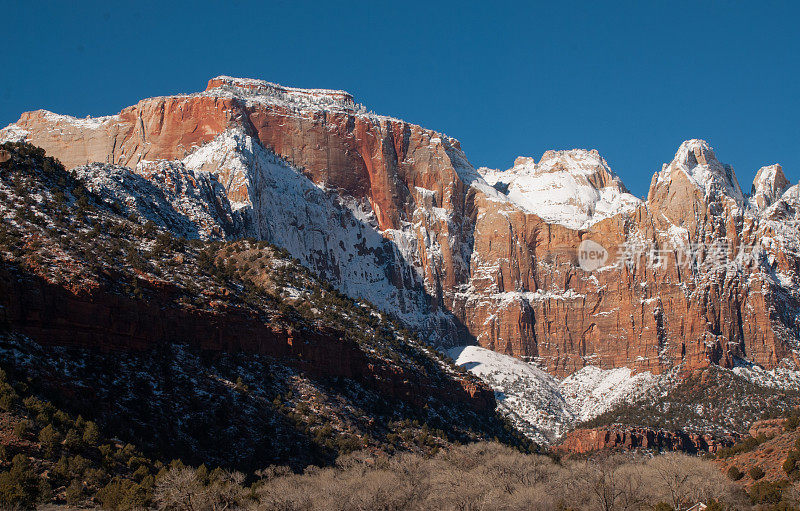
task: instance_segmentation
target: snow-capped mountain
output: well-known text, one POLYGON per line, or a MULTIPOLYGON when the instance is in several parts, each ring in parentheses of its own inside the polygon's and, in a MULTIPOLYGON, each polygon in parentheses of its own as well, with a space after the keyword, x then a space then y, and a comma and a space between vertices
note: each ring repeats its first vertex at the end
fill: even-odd
POLYGON ((537 164, 532 158, 517 157, 512 168, 502 172, 483 168, 479 170, 488 183, 505 192, 509 200, 527 212, 533 213, 549 223, 556 223, 572 229, 585 229, 606 218, 634 210, 642 201, 630 194, 597 151, 570 150, 566 151, 546 151, 537 164))
MULTIPOLYGON (((258 80, 217 77, 202 92, 145 99, 113 116, 81 119, 40 111, 24 113, 18 122, 0 130, 0 140, 25 140, 44 148, 83 178, 94 192, 132 213, 185 236, 209 239, 255 238, 275 243, 350 297, 368 299, 422 333, 429 341, 445 348, 472 343, 535 365, 544 372, 516 371, 543 388, 556 388, 540 378, 548 373, 562 379, 576 373, 594 382, 594 367, 620 371, 608 381, 642 381, 642 374, 658 375, 716 365, 732 368, 742 361, 769 369, 795 365, 800 342, 800 269, 797 194, 777 167, 761 169, 749 197, 744 195, 731 167, 720 162, 706 141, 687 140, 653 178, 646 202, 631 195, 596 150, 547 151, 538 163, 521 157, 509 171, 475 170, 456 139, 394 118, 373 114, 343 91, 289 88, 258 80), (609 252, 607 264, 588 272, 578 264, 578 248, 589 239, 609 252)), ((588 418, 591 400, 577 406, 581 392, 562 394, 573 417, 588 418)), ((567 422, 555 420, 545 437, 567 422)))
POLYGON ((764 210, 776 201, 786 190, 791 185, 783 173, 782 168, 778 163, 773 165, 762 167, 756 174, 751 190, 749 200, 752 206, 759 210, 764 210))

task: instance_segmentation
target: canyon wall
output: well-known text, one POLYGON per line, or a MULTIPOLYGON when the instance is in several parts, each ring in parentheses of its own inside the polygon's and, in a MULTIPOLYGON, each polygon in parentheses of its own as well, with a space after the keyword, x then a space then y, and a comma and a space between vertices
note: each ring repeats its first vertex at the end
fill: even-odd
POLYGON ((566 375, 588 364, 607 368, 624 366, 659 373, 678 365, 691 369, 715 363, 731 367, 739 357, 769 368, 794 361, 798 343, 798 228, 797 187, 789 188, 780 168, 765 171, 753 186, 753 202, 743 195, 731 168, 720 163, 705 141, 685 141, 671 162, 654 175, 647 201, 632 197, 595 151, 549 151, 539 163, 523 158, 507 173, 473 169, 457 140, 400 120, 370 113, 342 91, 292 89, 261 81, 217 77, 200 93, 146 99, 112 117, 79 119, 43 111, 30 112, 0 132, 0 140, 28 140, 72 168, 94 162, 127 166, 144 176, 155 160, 170 160, 198 172, 209 172, 222 184, 233 211, 244 218, 244 230, 224 229, 217 237, 255 236, 285 246, 295 257, 352 296, 368 299, 427 333, 432 341, 446 345, 473 343, 540 364, 553 374, 566 375), (288 177, 305 182, 299 196, 321 197, 290 205, 293 212, 319 206, 335 212, 323 221, 308 215, 277 224, 275 215, 288 216, 276 191, 288 177), (579 265, 578 248, 589 239, 608 250, 608 264, 587 270, 579 265), (575 181, 571 188, 557 190, 567 214, 540 199, 566 177, 575 181), (258 162, 274 156, 274 165, 293 175, 265 172, 258 162), (289 243, 288 238, 320 237, 317 244, 289 243), (711 264, 722 255, 724 264, 711 264), (359 232, 348 238, 342 232, 359 232))

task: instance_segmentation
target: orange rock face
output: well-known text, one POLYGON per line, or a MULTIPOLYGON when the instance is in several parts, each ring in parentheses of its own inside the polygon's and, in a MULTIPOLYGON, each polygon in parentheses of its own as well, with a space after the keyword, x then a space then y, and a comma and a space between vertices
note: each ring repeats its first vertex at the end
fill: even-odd
POLYGON ((554 447, 554 451, 563 453, 582 454, 607 450, 632 450, 641 449, 657 451, 679 451, 691 453, 706 452, 714 453, 721 447, 726 447, 733 444, 733 438, 716 439, 706 435, 685 433, 681 431, 675 431, 655 430, 647 428, 615 428, 584 429, 574 430, 566 434, 561 443, 554 447))
MULTIPOLYGON (((482 346, 539 363, 553 374, 566 375, 584 366, 627 367, 659 373, 678 365, 691 369, 712 364, 730 366, 740 357, 769 368, 793 359, 798 337, 797 257, 777 244, 765 246, 753 261, 732 262, 740 248, 761 244, 762 240, 798 236, 793 208, 774 188, 765 193, 758 211, 748 211, 732 170, 718 162, 712 150, 698 140, 684 143, 672 163, 654 176, 647 202, 578 230, 544 220, 488 184, 469 163, 456 140, 401 120, 369 114, 348 94, 340 91, 290 89, 258 80, 212 78, 206 91, 196 94, 146 99, 112 117, 79 120, 42 111, 25 113, 16 124, 0 132, 2 139, 26 139, 72 168, 92 160, 135 167, 144 160, 179 160, 229 129, 240 129, 293 166, 319 187, 366 206, 375 219, 375 228, 421 279, 428 295, 426 312, 446 313, 453 321, 443 326, 451 343, 477 342, 482 346), (588 272, 579 265, 578 248, 583 240, 593 240, 609 250, 610 263, 588 272), (716 242, 728 243, 724 255, 730 265, 714 269, 709 262, 716 242), (620 259, 640 244, 647 248, 624 261, 620 259), (699 246, 686 261, 682 246, 699 246), (662 264, 650 264, 654 251, 662 264)), ((236 170, 222 159, 201 169, 218 174, 231 202, 246 204, 253 199, 252 181, 236 181, 236 170)), ((585 180, 592 191, 610 184, 612 176, 585 180)), ((404 287, 402 272, 386 272, 393 286, 404 287)), ((337 262, 326 260, 326 271, 337 262)), ((376 300, 365 291, 361 297, 376 300)))

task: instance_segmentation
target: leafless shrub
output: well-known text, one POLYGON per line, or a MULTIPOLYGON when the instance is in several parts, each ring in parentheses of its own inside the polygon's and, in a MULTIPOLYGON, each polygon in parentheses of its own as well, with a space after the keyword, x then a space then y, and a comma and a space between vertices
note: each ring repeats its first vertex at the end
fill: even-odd
POLYGON ((245 478, 241 472, 224 472, 217 474, 205 485, 200 481, 195 470, 184 467, 171 469, 159 477, 154 492, 154 502, 159 509, 164 510, 191 511, 222 511, 237 508, 243 503, 245 496, 244 482, 245 478))
POLYGON ((154 501, 159 509, 166 510, 166 509, 182 511, 196 511, 201 508, 203 487, 194 470, 184 467, 171 469, 159 478, 154 491, 154 501))
POLYGON ((525 455, 497 443, 479 443, 450 448, 431 458, 413 454, 402 454, 391 457, 378 456, 362 452, 340 458, 335 467, 309 469, 303 475, 286 474, 264 477, 255 487, 253 509, 285 511, 316 510, 461 510, 465 511, 574 509, 591 511, 651 509, 660 502, 670 503, 676 509, 685 509, 688 505, 714 497, 739 510, 748 507, 733 484, 711 463, 692 456, 669 454, 650 457, 630 454, 598 457, 585 461, 558 462, 542 455, 525 455))
POLYGON ((670 504, 676 510, 682 509, 696 502, 707 501, 712 498, 734 504, 740 500, 736 486, 722 474, 716 466, 699 458, 679 453, 669 453, 654 457, 645 465, 642 474, 652 496, 670 504))

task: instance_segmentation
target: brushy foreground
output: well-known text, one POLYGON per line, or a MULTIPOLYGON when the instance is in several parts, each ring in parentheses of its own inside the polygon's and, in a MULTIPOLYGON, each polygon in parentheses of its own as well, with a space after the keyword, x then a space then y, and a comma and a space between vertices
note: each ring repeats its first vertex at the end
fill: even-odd
POLYGON ((687 509, 699 501, 709 504, 711 509, 773 509, 794 509, 788 491, 779 492, 753 507, 753 501, 747 493, 724 476, 712 462, 678 453, 651 456, 620 454, 589 460, 555 460, 547 456, 522 454, 498 443, 482 442, 446 449, 432 457, 409 454, 376 457, 361 451, 340 458, 335 467, 307 469, 303 474, 293 474, 279 467, 272 467, 257 473, 262 478, 247 488, 229 483, 224 486, 204 485, 194 470, 176 467, 160 477, 155 489, 153 502, 158 508, 195 510, 238 507, 265 510, 519 510, 581 509, 592 510, 687 509))

